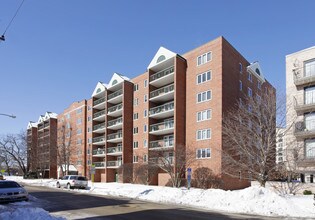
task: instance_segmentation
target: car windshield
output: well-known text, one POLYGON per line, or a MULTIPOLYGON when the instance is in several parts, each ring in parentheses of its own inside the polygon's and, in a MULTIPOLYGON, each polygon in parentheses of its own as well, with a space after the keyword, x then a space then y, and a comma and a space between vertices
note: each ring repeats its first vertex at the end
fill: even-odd
POLYGON ((78 177, 78 180, 84 180, 82 181, 86 180, 86 177, 78 177))
POLYGON ((14 182, 0 181, 0 188, 16 188, 21 187, 18 183, 14 182))

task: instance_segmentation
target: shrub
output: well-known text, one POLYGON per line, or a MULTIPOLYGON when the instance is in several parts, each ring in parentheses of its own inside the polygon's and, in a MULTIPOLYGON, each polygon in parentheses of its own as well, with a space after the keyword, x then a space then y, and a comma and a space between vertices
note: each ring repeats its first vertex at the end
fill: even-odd
POLYGON ((219 175, 214 174, 212 170, 206 167, 200 167, 202 168, 198 168, 193 172, 193 176, 192 185, 194 187, 206 189, 209 188, 220 188, 222 184, 222 181, 219 175))
POLYGON ((303 195, 312 195, 313 194, 311 190, 304 190, 303 193, 303 195))

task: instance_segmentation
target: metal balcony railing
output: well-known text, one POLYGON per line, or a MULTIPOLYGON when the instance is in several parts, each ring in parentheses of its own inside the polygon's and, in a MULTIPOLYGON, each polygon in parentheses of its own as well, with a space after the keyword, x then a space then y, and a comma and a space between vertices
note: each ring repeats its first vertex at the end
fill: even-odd
POLYGON ((107 148, 107 153, 117 153, 122 152, 122 146, 118 146, 116 147, 111 147, 107 148))
POLYGON ((166 86, 159 89, 155 90, 151 92, 150 93, 150 98, 152 98, 163 95, 164 94, 169 93, 174 91, 174 84, 172 84, 167 86, 166 86))
POLYGON ((120 138, 122 138, 122 132, 119 132, 115 133, 107 135, 107 139, 110 140, 120 138))
POLYGON ((105 154, 105 150, 103 147, 102 149, 100 148, 98 149, 96 149, 92 151, 92 155, 104 155, 105 154))
POLYGON ((119 124, 121 124, 123 122, 122 117, 109 121, 108 122, 108 127, 113 126, 119 124))
POLYGON ((159 131, 169 129, 174 128, 174 120, 169 120, 164 122, 151 125, 150 126, 150 132, 155 131, 159 131))
POLYGON ((101 137, 96 137, 92 139, 92 143, 95 143, 105 141, 105 136, 99 136, 101 137))
POLYGON ((101 98, 100 98, 96 100, 93 102, 93 106, 95 106, 101 103, 105 102, 105 97, 101 98))
POLYGON ((108 109, 108 113, 111 113, 119 110, 122 109, 123 106, 121 102, 120 104, 113 106, 109 108, 108 109))
POLYGON ((170 74, 174 72, 174 66, 172 66, 170 67, 165 69, 154 74, 150 76, 150 82, 151 82, 165 76, 170 74))
POLYGON ((106 111, 104 110, 97 112, 93 114, 93 118, 95 118, 99 117, 103 115, 105 115, 106 111))
POLYGON ((122 165, 122 161, 120 160, 116 160, 118 161, 108 161, 107 164, 108 167, 117 167, 121 165, 122 165))
POLYGON ((163 140, 151 141, 150 144, 149 148, 154 148, 156 149, 166 147, 173 147, 174 144, 173 139, 166 141, 165 141, 162 139, 163 140))
POLYGON ((93 127, 93 131, 101 129, 104 129, 105 127, 105 122, 97 125, 95 125, 93 127))
POLYGON ((118 96, 122 95, 123 91, 122 89, 119 90, 113 93, 108 95, 108 100, 112 99, 118 96))
POLYGON ((93 163, 96 168, 101 167, 105 167, 105 162, 95 162, 93 163))
POLYGON ((174 110, 174 101, 170 102, 156 107, 151 108, 150 110, 150 114, 151 116, 157 114, 168 111, 173 110, 174 110))
POLYGON ((310 64, 301 68, 302 67, 298 67, 294 69, 293 68, 294 82, 297 85, 309 84, 310 83, 314 84, 315 82, 315 62, 314 64, 310 64))

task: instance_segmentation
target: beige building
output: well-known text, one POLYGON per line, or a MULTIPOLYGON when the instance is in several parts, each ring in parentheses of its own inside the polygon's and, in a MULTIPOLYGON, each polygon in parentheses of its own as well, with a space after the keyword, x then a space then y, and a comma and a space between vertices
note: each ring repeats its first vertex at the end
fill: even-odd
POLYGON ((289 164, 296 163, 298 172, 300 173, 301 182, 313 182, 313 177, 315 173, 315 93, 315 47, 311 47, 291 54, 286 56, 286 86, 287 108, 287 119, 286 117, 287 124, 290 128, 286 138, 289 164))

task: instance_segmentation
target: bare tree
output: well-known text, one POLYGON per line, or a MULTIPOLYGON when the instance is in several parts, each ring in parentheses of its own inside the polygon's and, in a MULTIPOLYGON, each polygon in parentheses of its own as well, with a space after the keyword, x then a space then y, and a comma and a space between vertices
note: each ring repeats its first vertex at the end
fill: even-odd
POLYGON ((173 187, 180 187, 182 184, 183 179, 185 178, 186 168, 191 166, 191 165, 196 159, 196 157, 195 152, 188 150, 189 149, 184 146, 179 145, 174 147, 175 150, 158 150, 153 152, 149 163, 153 166, 160 168, 160 169, 168 174, 173 187))
POLYGON ((276 95, 274 90, 267 90, 261 97, 259 96, 245 99, 244 102, 239 102, 237 107, 233 108, 223 119, 223 146, 222 159, 223 173, 224 173, 233 177, 240 177, 244 179, 253 179, 258 181, 261 186, 265 186, 266 181, 270 179, 271 175, 276 169, 276 119, 277 111, 282 111, 283 105, 276 105, 276 95))
POLYGON ((24 175, 27 173, 27 144, 26 133, 27 132, 23 131, 21 133, 17 134, 10 134, 5 136, 0 139, 0 149, 3 155, 7 167, 7 171, 9 168, 9 164, 10 164, 9 160, 11 160, 14 164, 18 166, 24 175))

